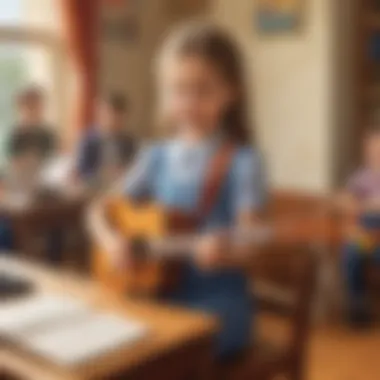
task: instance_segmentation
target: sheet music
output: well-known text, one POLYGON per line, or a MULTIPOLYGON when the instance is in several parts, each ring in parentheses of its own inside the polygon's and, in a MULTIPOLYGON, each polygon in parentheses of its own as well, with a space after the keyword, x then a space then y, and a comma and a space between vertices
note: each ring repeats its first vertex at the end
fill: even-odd
POLYGON ((146 326, 138 322, 122 319, 113 315, 92 313, 83 316, 70 323, 63 324, 58 328, 43 330, 38 330, 34 333, 27 334, 23 339, 23 344, 30 350, 40 355, 61 366, 72 366, 89 360, 125 345, 129 345, 139 340, 145 336, 147 332, 146 326))
POLYGON ((89 311, 85 305, 68 298, 37 294, 22 300, 1 304, 0 309, 0 334, 17 336, 34 328, 45 327, 48 325, 63 319, 67 319, 89 311))
POLYGON ((34 295, 22 301, 0 304, 0 335, 20 346, 46 359, 59 365, 68 366, 78 364, 124 345, 132 344, 144 336, 148 330, 146 325, 132 319, 118 317, 118 316, 93 310, 83 303, 74 299, 51 295, 34 295))

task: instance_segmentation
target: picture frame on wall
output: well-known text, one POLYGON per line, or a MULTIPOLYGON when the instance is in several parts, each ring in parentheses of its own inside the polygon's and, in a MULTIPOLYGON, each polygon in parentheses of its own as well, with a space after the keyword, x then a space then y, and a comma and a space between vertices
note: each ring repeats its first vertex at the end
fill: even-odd
POLYGON ((140 32, 141 0, 103 0, 103 5, 107 10, 106 15, 102 19, 101 25, 102 33, 109 41, 122 43, 129 42, 134 42, 139 39, 140 32))
POLYGON ((304 19, 305 7, 306 0, 255 0, 254 22, 257 30, 260 34, 269 35, 274 35, 298 32, 300 29, 304 19))

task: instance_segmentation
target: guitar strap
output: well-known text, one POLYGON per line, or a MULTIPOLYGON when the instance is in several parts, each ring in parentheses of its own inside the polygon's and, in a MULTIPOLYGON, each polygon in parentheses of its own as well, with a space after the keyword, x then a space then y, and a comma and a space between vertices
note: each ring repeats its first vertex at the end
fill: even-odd
POLYGON ((208 216, 211 213, 228 173, 235 153, 236 148, 234 144, 230 143, 223 143, 218 149, 212 158, 206 173, 204 185, 199 202, 197 214, 197 219, 202 220, 208 216))

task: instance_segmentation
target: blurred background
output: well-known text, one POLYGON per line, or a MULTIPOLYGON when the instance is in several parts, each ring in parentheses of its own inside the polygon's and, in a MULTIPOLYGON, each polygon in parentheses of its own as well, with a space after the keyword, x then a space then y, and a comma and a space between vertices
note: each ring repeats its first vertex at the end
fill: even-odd
MULTIPOLYGON (((346 326, 342 312, 345 297, 341 274, 340 255, 343 242, 342 220, 328 203, 344 185, 348 177, 360 163, 360 153, 366 127, 380 118, 380 0, 102 0, 96 1, 22 0, 0 0, 0 165, 5 171, 7 166, 6 142, 17 119, 14 99, 25 86, 35 84, 44 87, 48 119, 58 137, 60 156, 75 157, 78 137, 94 121, 97 95, 112 92, 123 94, 129 100, 128 121, 137 139, 142 142, 153 140, 161 133, 155 127, 155 86, 153 72, 155 54, 166 34, 174 25, 193 18, 208 19, 225 27, 236 37, 243 49, 251 99, 249 108, 259 147, 263 151, 271 192, 268 212, 274 218, 297 216, 318 249, 320 260, 317 289, 313 295, 313 319, 315 323, 308 341, 307 380, 377 380, 380 369, 377 357, 380 343, 380 332, 377 326, 358 331, 346 326)), ((31 219, 24 219, 17 230, 22 241, 19 246, 30 251, 31 219)), ((275 339, 281 337, 281 324, 275 322, 276 328, 268 327, 264 320, 262 330, 274 333, 275 339)), ((84 248, 70 248, 71 255, 81 256, 84 248)), ((35 250, 39 250, 42 243, 38 241, 35 250)), ((268 292, 275 298, 279 294, 268 292)), ((380 278, 377 272, 374 283, 380 278)))
MULTIPOLYGON (((133 124, 140 136, 151 136, 154 98, 152 68, 152 59, 164 35, 172 25, 193 17, 208 17, 225 26, 240 40, 245 52, 252 96, 251 109, 260 144, 265 153, 272 183, 275 188, 315 193, 329 192, 356 162, 352 149, 358 144, 360 127, 366 122, 363 107, 370 111, 377 106, 372 101, 376 95, 369 90, 359 99, 357 88, 365 75, 370 75, 363 65, 370 54, 374 54, 372 65, 376 64, 376 46, 373 53, 370 46, 376 43, 376 32, 365 48, 363 43, 366 21, 361 20, 355 2, 303 1, 240 1, 236 3, 225 1, 140 1, 108 0, 100 1, 100 20, 85 48, 91 52, 94 68, 90 73, 82 73, 68 51, 66 29, 56 1, 3 0, 1 4, 1 77, 2 83, 1 108, 4 112, 2 135, 6 134, 12 119, 12 96, 24 85, 31 82, 40 83, 48 89, 50 114, 66 138, 69 133, 67 125, 74 125, 68 119, 73 109, 75 80, 81 80, 78 76, 92 76, 91 91, 122 91, 131 98, 133 124), (289 3, 293 19, 288 24, 274 21, 274 25, 265 24, 264 5, 277 2, 279 11, 289 3)), ((377 7, 368 0, 368 13, 377 7)), ((91 21, 83 18, 82 26, 91 21)))

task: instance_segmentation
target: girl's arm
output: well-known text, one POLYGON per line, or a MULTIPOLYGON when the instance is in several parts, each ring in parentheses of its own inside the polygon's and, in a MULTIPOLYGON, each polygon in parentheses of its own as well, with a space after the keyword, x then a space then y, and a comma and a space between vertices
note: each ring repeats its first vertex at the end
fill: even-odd
POLYGON ((342 216, 347 220, 353 221, 358 219, 362 215, 368 213, 380 213, 380 198, 374 197, 366 199, 362 199, 356 194, 347 190, 339 194, 335 203, 342 216))
POLYGON ((380 198, 378 197, 374 197, 362 202, 361 203, 361 208, 362 212, 374 212, 379 213, 380 211, 380 198))
POLYGON ((346 217, 346 216, 350 217, 359 215, 363 206, 356 196, 349 191, 346 190, 337 195, 336 199, 334 203, 334 204, 341 213, 346 217))
POLYGON ((114 188, 105 195, 98 199, 90 206, 88 214, 87 223, 90 234, 93 241, 107 252, 116 265, 124 263, 127 258, 128 248, 128 243, 124 236, 121 236, 107 218, 107 209, 111 201, 117 197, 124 196, 127 198, 136 198, 148 194, 152 186, 152 181, 154 173, 154 167, 156 160, 155 148, 148 148, 143 150, 132 166, 127 172, 124 178, 114 186, 114 188))
POLYGON ((116 196, 120 196, 120 185, 118 184, 115 188, 119 190, 114 190, 99 198, 89 207, 87 218, 87 224, 91 239, 98 246, 108 254, 115 266, 122 266, 123 263, 126 256, 127 244, 126 239, 121 235, 118 232, 108 219, 108 208, 110 203, 114 198, 116 196))
MULTIPOLYGON (((267 185, 264 171, 260 156, 251 149, 247 148, 238 152, 232 168, 232 191, 231 193, 233 209, 235 213, 235 221, 233 229, 239 231, 239 229, 246 231, 252 229, 252 235, 254 235, 256 229, 268 231, 264 225, 261 211, 266 202, 267 194, 267 185)), ((199 265, 204 268, 221 267, 235 267, 244 268, 249 263, 257 245, 253 239, 233 239, 221 231, 201 237, 197 245, 196 254, 196 259, 199 265)))
POLYGON ((227 234, 222 231, 208 234, 200 238, 196 250, 196 260, 199 266, 204 269, 223 268, 235 268, 244 269, 252 262, 252 256, 256 251, 257 247, 262 241, 262 236, 265 238, 269 230, 267 225, 264 224, 261 217, 254 212, 249 211, 240 215, 234 229, 240 230, 240 228, 246 231, 252 229, 252 236, 255 230, 259 231, 257 235, 257 241, 254 239, 243 239, 240 241, 232 238, 227 234))
POLYGON ((380 212, 380 197, 368 197, 367 184, 363 171, 359 170, 349 179, 346 188, 340 195, 338 199, 339 201, 340 211, 347 216, 358 216, 361 214, 371 212, 380 212))

